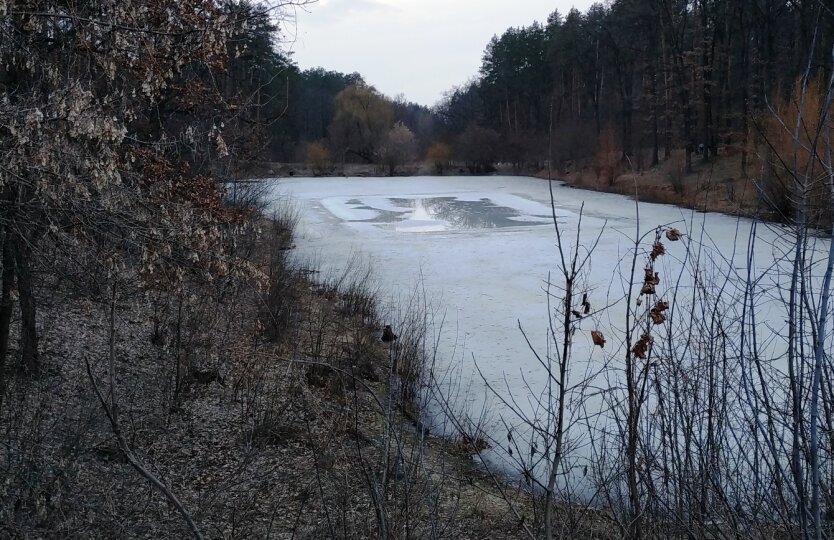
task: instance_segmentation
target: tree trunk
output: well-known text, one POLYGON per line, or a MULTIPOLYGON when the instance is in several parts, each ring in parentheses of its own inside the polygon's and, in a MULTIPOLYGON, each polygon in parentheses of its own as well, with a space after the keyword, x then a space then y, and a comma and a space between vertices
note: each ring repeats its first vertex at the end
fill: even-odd
POLYGON ((2 404, 5 393, 6 381, 5 375, 7 362, 10 328, 13 304, 11 297, 11 293, 14 280, 14 263, 8 232, 2 243, 2 293, 0 293, 0 410, 2 410, 2 404))
POLYGON ((651 167, 656 167, 659 163, 659 148, 660 144, 658 116, 659 104, 657 82, 657 66, 653 61, 651 65, 652 71, 650 75, 651 85, 651 111, 652 133, 652 142, 651 167))
POLYGON ((14 250, 20 308, 21 312, 21 332, 20 339, 22 358, 22 364, 25 371, 30 374, 36 374, 39 369, 38 346, 38 339, 36 323, 36 307, 32 277, 28 254, 28 250, 23 246, 22 242, 18 242, 14 250))
MULTIPOLYGON (((739 64, 741 97, 740 97, 742 110, 740 132, 740 143, 741 147, 740 158, 740 163, 742 178, 748 178, 748 134, 749 128, 748 121, 750 113, 749 85, 750 41, 748 32, 743 31, 740 42, 742 43, 741 56, 741 60, 739 64)), ((743 3, 739 7, 738 23, 741 28, 746 28, 743 7, 743 3)))

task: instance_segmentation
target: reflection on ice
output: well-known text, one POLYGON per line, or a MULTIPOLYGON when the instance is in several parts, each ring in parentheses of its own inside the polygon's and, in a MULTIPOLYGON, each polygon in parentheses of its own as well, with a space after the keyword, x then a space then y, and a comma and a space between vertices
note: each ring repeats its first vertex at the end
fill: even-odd
POLYGON ((544 207, 535 209, 535 213, 528 213, 519 209, 519 205, 504 205, 496 203, 489 197, 468 200, 459 196, 435 196, 433 197, 392 197, 382 200, 378 197, 353 198, 343 201, 336 199, 329 200, 327 206, 334 215, 348 222, 390 225, 398 232, 441 232, 451 230, 493 229, 498 228, 545 225, 550 223, 551 218, 544 207))

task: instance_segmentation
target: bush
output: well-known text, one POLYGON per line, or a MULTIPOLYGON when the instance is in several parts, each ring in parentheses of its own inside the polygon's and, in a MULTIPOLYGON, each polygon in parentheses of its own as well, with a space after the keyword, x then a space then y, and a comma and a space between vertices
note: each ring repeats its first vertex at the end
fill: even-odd
POLYGON ((675 193, 680 195, 685 192, 685 184, 686 166, 685 155, 679 151, 671 155, 671 159, 668 160, 665 165, 667 178, 675 193))
POLYGON ((450 146, 444 143, 436 142, 431 144, 427 150, 426 156, 426 160, 432 164, 436 173, 442 175, 447 167, 450 165, 452 157, 452 150, 450 146))
POLYGON ((331 155, 329 150, 324 144, 317 142, 308 145, 305 154, 305 164, 313 170, 314 174, 321 175, 326 174, 331 169, 331 155))

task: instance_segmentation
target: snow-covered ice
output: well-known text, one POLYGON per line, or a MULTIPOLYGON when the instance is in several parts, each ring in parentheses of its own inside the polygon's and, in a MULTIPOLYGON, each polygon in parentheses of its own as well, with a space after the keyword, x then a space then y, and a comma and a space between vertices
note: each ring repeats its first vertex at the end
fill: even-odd
MULTIPOLYGON (((705 214, 670 206, 641 203, 638 208, 634 201, 622 196, 574 189, 553 183, 555 206, 551 209, 549 183, 540 179, 496 176, 453 178, 449 177, 320 179, 300 178, 274 180, 274 195, 290 195, 303 210, 297 245, 301 256, 316 256, 326 268, 338 268, 359 253, 369 258, 380 286, 393 296, 411 294, 418 282, 439 309, 434 322, 443 321, 439 342, 439 365, 454 374, 464 392, 458 396, 476 417, 486 402, 491 409, 494 430, 506 429, 496 419, 506 411, 491 395, 488 386, 517 401, 520 407, 534 413, 533 396, 544 388, 547 377, 518 327, 522 327, 533 345, 543 356, 547 349, 548 310, 547 283, 550 275, 555 283, 558 255, 552 215, 556 216, 565 242, 572 245, 577 237, 583 249, 590 249, 598 239, 587 277, 591 303, 596 307, 623 298, 635 237, 648 233, 649 247, 656 227, 675 226, 707 249, 700 255, 711 258, 710 267, 725 271, 746 267, 747 243, 753 222, 720 214, 705 214)), ((600 329, 608 336, 624 329, 624 309, 610 309, 580 322, 574 357, 580 374, 591 368, 602 353, 591 345, 590 330, 600 329)), ((683 243, 667 243, 668 255, 662 259, 661 276, 675 279, 681 292, 693 288, 685 268, 692 265, 692 253, 685 263, 683 243)), ((756 266, 764 272, 785 254, 778 227, 759 227, 757 234, 762 241, 755 255, 756 266)), ((643 281, 641 265, 637 279, 643 281)))

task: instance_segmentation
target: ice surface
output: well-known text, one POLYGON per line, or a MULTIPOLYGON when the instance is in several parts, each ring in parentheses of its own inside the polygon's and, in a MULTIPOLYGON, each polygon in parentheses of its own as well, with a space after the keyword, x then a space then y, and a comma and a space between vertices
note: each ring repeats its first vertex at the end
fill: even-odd
MULTIPOLYGON (((544 390, 547 375, 528 346, 519 325, 542 357, 547 351, 548 309, 547 282, 555 279, 558 258, 548 182, 539 179, 499 176, 479 178, 370 178, 335 180, 298 178, 274 180, 275 194, 290 194, 303 208, 297 245, 302 256, 316 255, 327 266, 339 267, 357 251, 370 257, 381 287, 393 296, 410 294, 418 281, 443 310, 435 314, 435 323, 444 322, 439 341, 441 366, 460 389, 455 398, 475 416, 485 403, 492 409, 492 430, 505 429, 497 417, 507 411, 492 395, 493 389, 530 414, 541 414, 533 400, 544 390)), ((667 243, 668 255, 661 259, 660 274, 668 281, 674 279, 683 295, 694 288, 689 268, 708 259, 715 273, 746 269, 747 243, 753 222, 719 214, 705 214, 666 205, 639 204, 623 196, 577 190, 555 183, 553 212, 568 246, 578 238, 583 251, 595 247, 586 281, 594 307, 623 298, 635 238, 647 235, 649 247, 657 227, 675 226, 704 250, 686 254, 682 243, 667 243)), ((602 353, 590 343, 590 330, 598 329, 613 336, 625 327, 624 309, 611 309, 582 321, 576 336, 574 377, 597 369, 602 361, 602 353)), ((788 251, 778 226, 758 226, 759 247, 754 256, 755 270, 768 280, 768 272, 788 251)), ((784 330, 785 319, 765 304, 761 316, 772 324, 774 333, 784 330)), ((636 264, 644 265, 644 253, 636 264)))
POLYGON ((499 193, 486 197, 471 193, 451 193, 432 196, 421 195, 380 197, 374 196, 327 197, 320 200, 320 204, 335 217, 349 224, 362 223, 375 223, 400 232, 437 232, 519 226, 524 224, 533 225, 549 225, 551 221, 551 212, 548 206, 513 195, 499 193))

